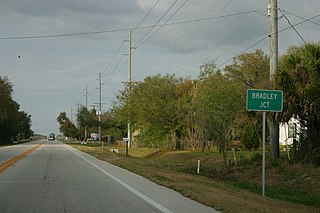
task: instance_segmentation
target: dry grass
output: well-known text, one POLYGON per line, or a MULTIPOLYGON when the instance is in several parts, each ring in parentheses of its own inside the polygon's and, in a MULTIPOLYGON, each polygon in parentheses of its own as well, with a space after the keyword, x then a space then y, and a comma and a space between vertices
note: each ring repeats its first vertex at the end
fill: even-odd
MULTIPOLYGON (((111 147, 92 147, 77 145, 73 145, 75 148, 88 153, 96 157, 132 171, 149 179, 157 183, 173 189, 179 192, 185 196, 224 212, 282 212, 286 213, 303 212, 320 212, 320 209, 299 205, 284 201, 273 199, 267 197, 263 198, 257 194, 242 190, 220 180, 220 178, 216 179, 204 177, 194 174, 188 174, 179 170, 195 169, 191 166, 195 163, 198 155, 187 151, 177 152, 169 152, 157 150, 137 150, 131 149, 129 154, 139 156, 139 158, 135 157, 124 158, 124 148, 120 148, 120 154, 112 153, 107 150, 111 147)), ((205 153, 202 157, 207 164, 213 163, 215 156, 210 156, 205 153)), ((242 177, 246 171, 240 171, 238 172, 233 172, 232 175, 242 177)), ((246 178, 258 179, 255 175, 249 174, 246 178)), ((268 183, 272 184, 273 180, 268 183)), ((277 179, 278 177, 271 177, 277 179)), ((273 174, 276 176, 276 172, 273 174)))

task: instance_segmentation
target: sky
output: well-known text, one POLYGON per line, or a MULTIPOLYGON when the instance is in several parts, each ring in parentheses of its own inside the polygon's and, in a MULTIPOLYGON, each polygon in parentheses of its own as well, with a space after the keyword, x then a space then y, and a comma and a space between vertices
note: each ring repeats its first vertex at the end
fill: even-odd
MULTIPOLYGON (((33 131, 40 134, 59 133, 59 126, 56 119, 61 112, 66 112, 69 118, 75 121, 75 114, 79 105, 87 105, 90 110, 99 100, 99 72, 102 77, 101 96, 104 112, 109 110, 116 96, 128 80, 128 71, 129 29, 132 29, 132 81, 141 81, 148 76, 174 74, 178 77, 194 78, 198 76, 200 66, 211 60, 215 60, 219 68, 231 63, 233 58, 242 53, 262 49, 267 55, 269 51, 269 18, 267 14, 268 0, 101 0, 0 0, 0 76, 7 76, 13 85, 13 99, 20 104, 20 109, 31 115, 33 131), (86 84, 89 90, 86 94, 86 84)), ((279 13, 279 55, 284 54, 291 45, 303 45, 305 42, 320 42, 320 0, 278 0, 279 13)))

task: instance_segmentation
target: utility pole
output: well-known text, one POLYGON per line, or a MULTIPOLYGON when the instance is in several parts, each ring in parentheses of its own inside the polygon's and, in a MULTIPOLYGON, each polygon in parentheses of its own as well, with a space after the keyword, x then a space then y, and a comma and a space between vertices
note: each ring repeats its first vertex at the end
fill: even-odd
POLYGON ((73 123, 73 108, 71 106, 71 123, 73 123))
POLYGON ((102 87, 101 80, 101 72, 99 72, 99 109, 98 113, 99 125, 99 142, 102 146, 103 148, 103 143, 101 143, 101 112, 102 114, 101 109, 101 104, 102 106, 101 99, 101 85, 102 87))
POLYGON ((80 123, 78 117, 79 119, 80 107, 80 101, 78 101, 77 106, 77 126, 79 129, 79 141, 81 141, 82 140, 81 127, 80 123))
MULTIPOLYGON (((269 0, 268 14, 270 14, 270 89, 274 89, 274 76, 278 69, 278 7, 277 0, 269 0)), ((270 156, 273 157, 278 157, 279 155, 279 122, 277 119, 277 115, 275 121, 271 121, 269 122, 270 126, 270 156)))
POLYGON ((88 108, 88 86, 86 83, 85 94, 85 107, 88 108))
MULTIPOLYGON (((132 50, 131 41, 132 43, 131 38, 131 29, 129 29, 129 38, 128 43, 129 43, 128 60, 128 82, 129 90, 131 90, 131 58, 132 54, 131 56, 132 51, 130 50, 132 50)), ((131 134, 130 119, 128 122, 128 143, 127 141, 128 145, 126 146, 131 146, 132 144, 131 138, 131 134)), ((129 116, 130 118, 130 115, 129 116)))
MULTIPOLYGON (((87 107, 88 103, 88 86, 86 83, 85 94, 85 105, 87 111, 88 109, 88 105, 87 107)), ((87 126, 85 126, 85 142, 87 138, 87 126)))

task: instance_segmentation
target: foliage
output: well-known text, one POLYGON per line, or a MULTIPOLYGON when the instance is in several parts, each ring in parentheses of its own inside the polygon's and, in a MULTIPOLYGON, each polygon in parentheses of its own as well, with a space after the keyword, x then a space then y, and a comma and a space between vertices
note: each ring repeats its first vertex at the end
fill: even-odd
POLYGON ((31 129, 31 116, 27 114, 27 113, 23 111, 19 111, 20 107, 18 103, 15 102, 12 98, 13 87, 8 78, 6 77, 0 77, 0 135, 0 144, 4 144, 9 142, 10 140, 15 139, 19 140, 20 139, 25 139, 30 137, 34 133, 31 129))
POLYGON ((292 150, 295 161, 299 161, 305 158, 316 149, 320 146, 319 138, 320 136, 320 43, 316 43, 314 44, 307 44, 299 47, 295 46, 291 47, 284 56, 281 57, 280 64, 280 69, 276 76, 276 82, 277 88, 283 90, 284 94, 284 109, 280 116, 281 116, 282 121, 286 122, 293 117, 299 121, 300 125, 299 139, 294 142, 292 150))
MULTIPOLYGON (((256 149, 258 145, 258 138, 261 133, 261 117, 259 112, 246 112, 245 107, 245 96, 247 88, 265 89, 269 88, 269 58, 262 50, 257 50, 251 53, 245 53, 235 57, 233 63, 221 70, 217 69, 215 62, 210 60, 200 67, 200 73, 197 79, 193 80, 187 79, 178 79, 174 75, 146 77, 143 81, 129 84, 119 94, 112 110, 118 123, 125 124, 129 122, 132 129, 138 136, 139 143, 151 147, 173 148, 196 147, 209 141, 217 143, 226 165, 227 154, 231 141, 239 138, 249 122, 258 129, 248 126, 243 138, 248 148, 256 149), (253 135, 250 141, 247 137, 250 131, 253 135)), ((270 118, 276 120, 280 117, 282 121, 287 121, 292 117, 298 118, 301 126, 299 134, 299 140, 296 140, 291 150, 293 159, 300 160, 310 157, 312 152, 319 147, 320 121, 320 83, 319 79, 320 65, 320 51, 319 44, 309 44, 302 47, 293 47, 280 59, 280 69, 275 77, 277 89, 282 89, 284 93, 284 110, 281 114, 271 113, 270 118)))
POLYGON ((244 106, 244 96, 239 89, 239 84, 227 78, 221 72, 217 71, 217 72, 202 82, 198 97, 196 102, 201 104, 203 110, 205 121, 205 128, 209 133, 212 138, 218 143, 219 151, 223 154, 224 160, 225 165, 227 165, 227 151, 230 149, 231 143, 234 137, 233 130, 233 125, 238 114, 244 106))
POLYGON ((81 127, 85 127, 86 126, 90 128, 91 127, 98 126, 98 122, 96 118, 97 117, 92 110, 91 113, 85 106, 81 106, 77 114, 77 120, 79 124, 81 127))
POLYGON ((79 130, 77 128, 70 120, 67 116, 65 112, 61 112, 57 118, 57 122, 60 124, 60 128, 59 128, 61 133, 62 133, 67 137, 77 138, 81 135, 79 135, 79 130))
POLYGON ((176 86, 179 80, 174 77, 169 75, 162 77, 159 75, 157 76, 149 77, 145 78, 143 82, 136 82, 126 87, 124 91, 121 91, 113 108, 119 122, 130 122, 132 129, 140 132, 140 140, 142 140, 145 145, 152 147, 165 147, 169 148, 179 144, 182 136, 183 136, 181 122, 178 121, 176 100, 177 96, 176 86))
POLYGON ((257 150, 259 147, 259 137, 257 133, 256 129, 253 123, 251 121, 246 127, 243 132, 241 138, 241 142, 244 146, 247 149, 251 151, 252 149, 257 150))
POLYGON ((65 136, 75 138, 81 138, 80 140, 84 139, 84 134, 86 128, 88 133, 87 137, 90 137, 89 134, 94 132, 98 132, 99 126, 100 124, 102 132, 102 137, 106 137, 108 135, 116 137, 118 139, 122 139, 124 135, 124 131, 126 127, 121 124, 117 124, 115 121, 114 116, 111 112, 104 112, 101 116, 101 121, 99 122, 95 109, 89 111, 85 106, 81 106, 77 114, 77 122, 78 126, 74 125, 67 116, 65 112, 61 112, 57 119, 58 124, 59 122, 60 128, 60 132, 64 134, 65 136))
MULTIPOLYGON (((269 89, 269 57, 261 50, 257 49, 257 50, 251 53, 244 53, 238 56, 234 59, 233 64, 228 65, 224 68, 224 72, 226 76, 242 85, 243 86, 238 88, 245 94, 247 89, 253 89, 251 88, 260 89, 269 89)), ((240 134, 249 122, 253 122, 256 127, 259 134, 262 132, 262 124, 261 113, 252 111, 248 112, 244 107, 242 111, 236 119, 237 126, 236 130, 239 137, 240 134)))
POLYGON ((226 75, 233 79, 237 79, 238 80, 246 85, 251 88, 264 89, 269 88, 269 59, 267 55, 265 55, 263 51, 259 49, 252 53, 244 53, 240 55, 235 58, 233 64, 226 66, 224 70, 226 73, 226 75))

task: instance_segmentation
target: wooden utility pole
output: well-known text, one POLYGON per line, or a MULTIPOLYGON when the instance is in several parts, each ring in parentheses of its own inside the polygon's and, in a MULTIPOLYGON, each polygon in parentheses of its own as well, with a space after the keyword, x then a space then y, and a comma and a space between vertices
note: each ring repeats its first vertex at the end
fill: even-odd
MULTIPOLYGON (((128 41, 129 45, 128 56, 128 84, 130 90, 131 87, 131 56, 132 50, 131 52, 132 48, 131 33, 131 29, 129 29, 129 37, 128 41)), ((131 137, 131 133, 130 120, 128 122, 128 134, 127 132, 128 143, 127 141, 129 148, 132 144, 131 137)))
MULTIPOLYGON (((87 111, 88 109, 88 105, 87 107, 88 103, 88 86, 86 83, 85 94, 85 105, 87 111)), ((88 127, 86 125, 85 128, 85 137, 84 138, 86 142, 87 136, 87 131, 88 127)))
MULTIPOLYGON (((270 14, 270 89, 274 89, 274 76, 278 69, 278 7, 277 0, 269 0, 268 14, 270 14)), ((277 115, 275 121, 271 121, 269 122, 270 128, 270 156, 273 157, 278 157, 279 155, 279 122, 277 119, 277 115)))
POLYGON ((102 111, 101 107, 102 103, 101 102, 101 85, 102 87, 101 80, 101 72, 99 72, 99 109, 98 113, 99 125, 99 142, 102 146, 103 148, 103 143, 101 143, 101 136, 102 138, 101 131, 101 116, 102 112, 101 109, 102 111))

